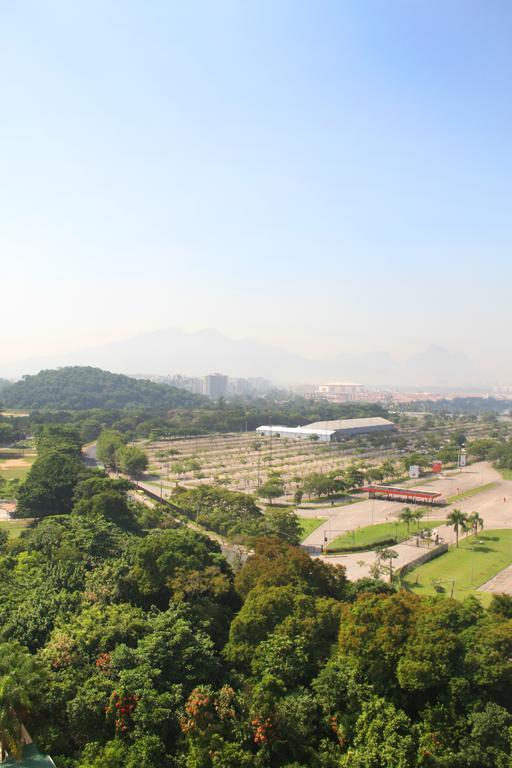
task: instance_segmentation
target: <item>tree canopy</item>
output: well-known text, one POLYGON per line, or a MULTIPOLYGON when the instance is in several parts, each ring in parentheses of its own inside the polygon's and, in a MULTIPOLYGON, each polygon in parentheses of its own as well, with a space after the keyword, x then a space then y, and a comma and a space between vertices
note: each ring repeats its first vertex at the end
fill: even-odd
POLYGON ((44 370, 35 375, 24 376, 21 380, 2 389, 2 401, 7 408, 37 409, 46 408, 75 410, 97 408, 107 408, 152 407, 166 409, 186 406, 199 405, 203 400, 202 396, 193 395, 181 389, 119 374, 115 374, 93 367, 70 366, 54 370, 44 370))

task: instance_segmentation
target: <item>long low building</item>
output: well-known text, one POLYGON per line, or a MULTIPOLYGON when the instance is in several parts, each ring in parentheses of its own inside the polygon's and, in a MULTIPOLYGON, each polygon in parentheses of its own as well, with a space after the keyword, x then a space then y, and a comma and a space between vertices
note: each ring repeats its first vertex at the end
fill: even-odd
POLYGON ((261 435, 299 439, 306 439, 324 442, 338 442, 346 438, 358 435, 382 432, 392 432, 397 430, 394 423, 381 417, 331 420, 316 422, 302 426, 292 427, 281 425, 268 425, 258 427, 256 431, 261 435))
POLYGON ((442 494, 438 492, 427 491, 422 489, 418 489, 400 488, 374 484, 358 488, 362 492, 368 492, 370 500, 374 498, 404 502, 404 503, 437 504, 443 504, 442 494))

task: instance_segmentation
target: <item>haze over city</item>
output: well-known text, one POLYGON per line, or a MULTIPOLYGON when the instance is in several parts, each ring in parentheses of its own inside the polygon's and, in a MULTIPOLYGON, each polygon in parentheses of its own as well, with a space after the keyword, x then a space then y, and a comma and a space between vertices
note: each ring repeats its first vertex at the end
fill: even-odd
POLYGON ((512 768, 512 258, 512 3, 493 0, 0 0, 0 768, 512 768))
POLYGON ((215 2, 155 3, 54 2, 1 5, 2 86, 0 224, 2 283, 0 358, 5 369, 21 373, 25 359, 75 355, 79 350, 168 328, 196 331, 212 327, 231 339, 251 338, 309 358, 384 352, 401 362, 433 345, 469 359, 483 381, 511 382, 510 336, 511 226, 509 211, 511 168, 510 38, 512 11, 506 3, 459 2, 257 3, 215 2))

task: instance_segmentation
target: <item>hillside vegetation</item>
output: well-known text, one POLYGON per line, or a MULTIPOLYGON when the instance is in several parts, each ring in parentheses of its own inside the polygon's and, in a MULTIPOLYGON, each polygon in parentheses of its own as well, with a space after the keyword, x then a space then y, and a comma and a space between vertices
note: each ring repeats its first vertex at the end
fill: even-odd
POLYGON ((192 406, 200 404, 203 398, 167 385, 158 384, 145 380, 135 379, 124 375, 111 373, 97 368, 73 366, 55 370, 44 370, 35 375, 29 375, 2 390, 2 404, 9 408, 38 409, 44 408, 57 409, 72 409, 145 407, 163 409, 192 406))
MULTIPOLYGON (((47 425, 37 433, 37 459, 19 491, 17 515, 36 521, 15 536, 0 528, 0 735, 10 750, 9 766, 21 755, 21 722, 43 752, 51 755, 57 768, 510 768, 512 749, 512 596, 494 595, 486 609, 471 594, 462 603, 437 593, 428 599, 373 578, 348 583, 344 568, 313 559, 290 541, 289 530, 270 528, 254 542, 248 560, 227 562, 218 543, 175 518, 165 505, 147 506, 134 499, 128 482, 84 466, 79 457, 80 435, 69 426, 47 425)), ((188 517, 234 533, 250 525, 258 529, 262 516, 249 496, 220 489, 178 489, 177 496, 188 517)))

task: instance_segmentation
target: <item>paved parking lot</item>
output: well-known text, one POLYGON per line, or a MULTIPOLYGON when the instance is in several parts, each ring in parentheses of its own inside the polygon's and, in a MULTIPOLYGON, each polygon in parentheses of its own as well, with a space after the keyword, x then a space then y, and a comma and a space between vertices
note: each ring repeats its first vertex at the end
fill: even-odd
MULTIPOLYGON (((434 508, 426 514, 426 519, 431 515, 431 519, 444 518, 454 506, 468 514, 477 510, 483 519, 485 528, 512 528, 512 481, 503 480, 500 474, 487 462, 479 462, 450 475, 444 475, 422 486, 420 480, 414 488, 440 492, 445 498, 490 483, 496 483, 493 487, 467 499, 458 501, 446 507, 434 508)), ((327 506, 315 509, 315 516, 328 518, 327 522, 318 528, 305 540, 304 545, 320 550, 326 536, 328 543, 344 532, 361 527, 396 519, 406 504, 401 503, 367 499, 349 506, 335 507, 327 506)), ((370 568, 376 557, 374 551, 335 556, 316 555, 332 564, 343 564, 347 570, 347 578, 354 580, 369 575, 370 568)), ((394 562, 394 567, 400 568, 418 558, 418 548, 405 543, 392 547, 400 555, 394 562)), ((444 525, 438 528, 440 537, 449 543, 455 541, 455 533, 451 527, 444 525)), ((303 517, 311 516, 311 510, 301 510, 303 517)), ((510 577, 503 576, 503 583, 508 584, 507 578, 512 582, 512 566, 510 577)), ((505 591, 496 587, 487 591, 505 591)))

